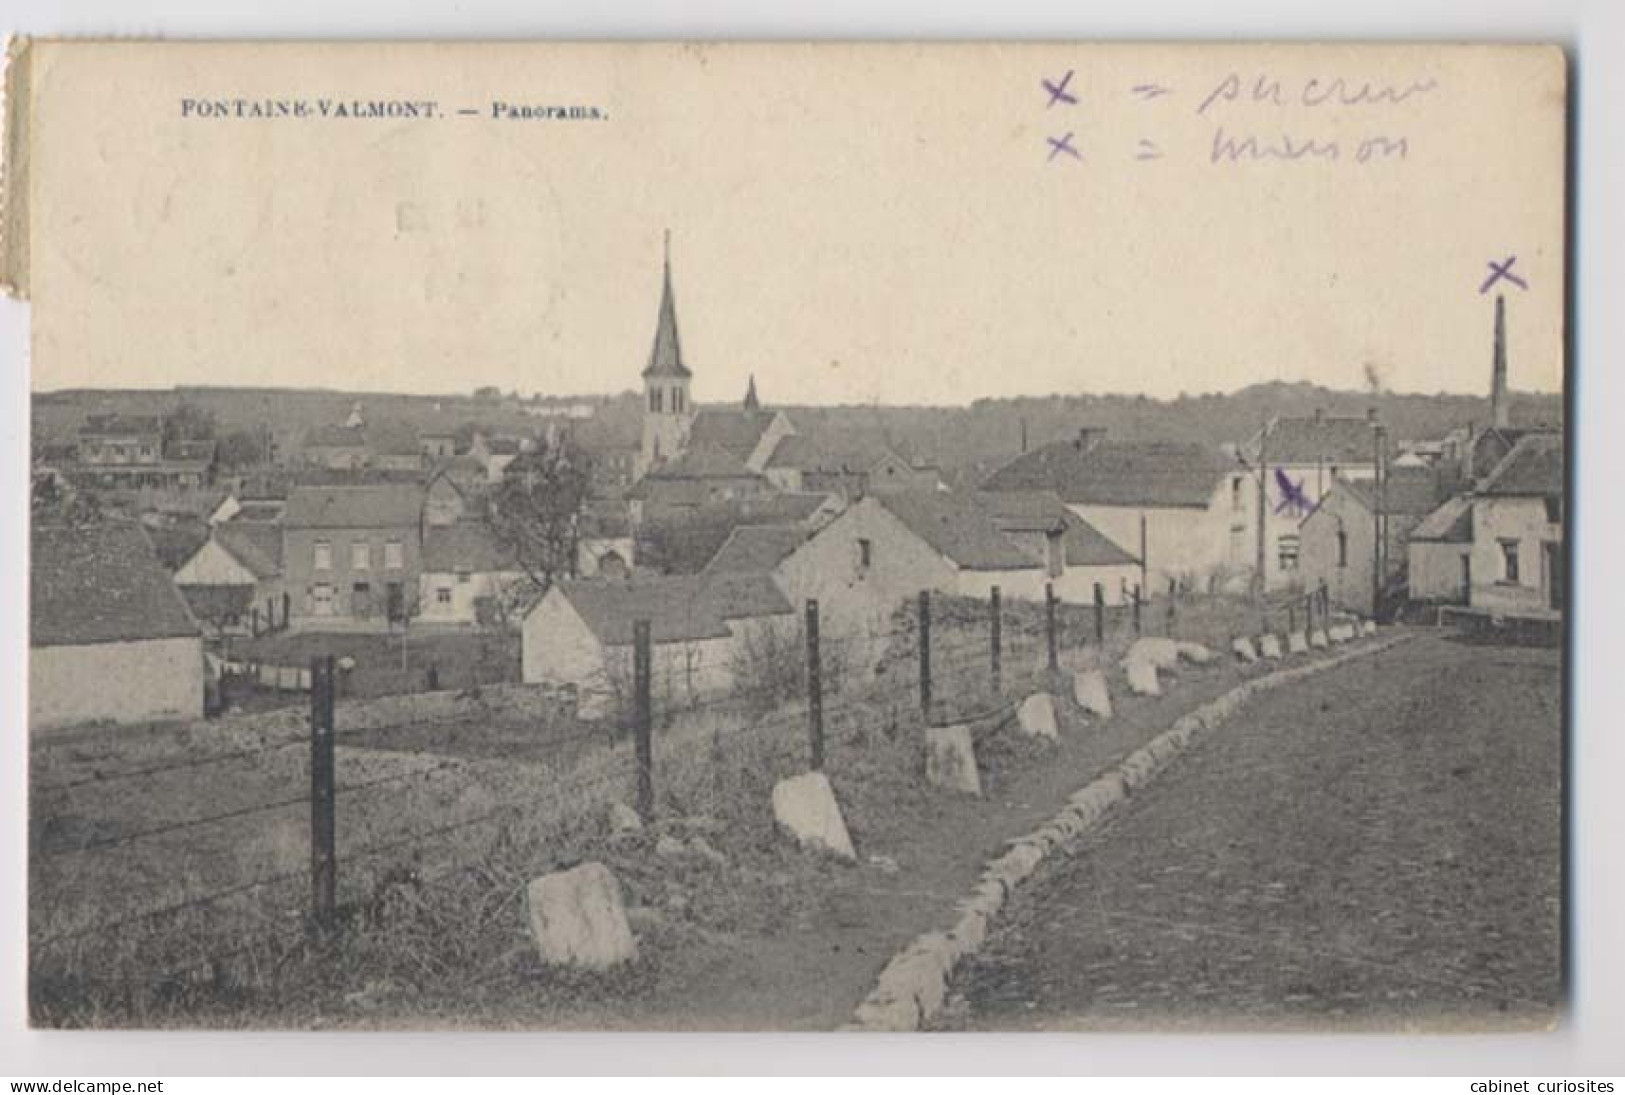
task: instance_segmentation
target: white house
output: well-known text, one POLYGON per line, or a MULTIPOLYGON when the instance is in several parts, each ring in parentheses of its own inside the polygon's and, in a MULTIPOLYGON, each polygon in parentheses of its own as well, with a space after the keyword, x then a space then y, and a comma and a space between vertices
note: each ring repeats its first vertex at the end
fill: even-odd
POLYGON ((1469 602, 1472 607, 1507 613, 1547 617, 1562 612, 1564 601, 1564 443, 1560 433, 1526 434, 1478 487, 1472 509, 1472 543, 1469 602))
POLYGON ((532 583, 509 551, 498 543, 487 525, 481 520, 462 520, 451 523, 430 525, 424 529, 420 580, 420 620, 425 623, 464 625, 500 621, 522 604, 532 583))
POLYGON ((1053 491, 1071 511, 1112 542, 1137 556, 1144 554, 1149 584, 1159 590, 1171 578, 1201 590, 1253 567, 1257 482, 1235 459, 1207 446, 1185 442, 1108 440, 1099 429, 1084 428, 1076 437, 1035 448, 987 477, 980 488, 987 493, 1053 491))
POLYGON ((651 633, 651 689, 656 709, 669 709, 726 693, 734 685, 753 647, 764 634, 793 635, 797 620, 790 603, 766 575, 693 576, 640 577, 629 580, 582 579, 557 582, 526 616, 522 628, 522 670, 524 682, 576 688, 583 717, 603 717, 621 709, 631 689, 634 623, 649 620, 651 633))
POLYGON ((1458 495, 1445 501, 1428 515, 1412 530, 1406 545, 1408 565, 1408 596, 1413 601, 1443 604, 1467 604, 1471 579, 1473 531, 1472 498, 1468 495, 1458 495))
POLYGON ((201 718, 204 706, 205 674, 201 631, 142 528, 134 523, 110 522, 87 526, 35 525, 32 531, 29 686, 30 730, 97 722, 130 723, 201 718))

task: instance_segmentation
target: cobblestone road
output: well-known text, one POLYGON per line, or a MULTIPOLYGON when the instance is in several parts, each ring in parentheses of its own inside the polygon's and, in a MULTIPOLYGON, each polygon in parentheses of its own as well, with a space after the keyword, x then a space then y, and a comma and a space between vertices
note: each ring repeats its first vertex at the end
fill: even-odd
POLYGON ((1451 637, 1427 635, 1255 701, 1219 731, 1205 737, 1097 830, 1055 855, 1012 903, 979 957, 961 968, 939 1026, 950 1029, 1358 1027, 1379 1029, 1541 1024, 1554 1018, 1560 992, 1561 694, 1558 651, 1467 644, 1451 637))

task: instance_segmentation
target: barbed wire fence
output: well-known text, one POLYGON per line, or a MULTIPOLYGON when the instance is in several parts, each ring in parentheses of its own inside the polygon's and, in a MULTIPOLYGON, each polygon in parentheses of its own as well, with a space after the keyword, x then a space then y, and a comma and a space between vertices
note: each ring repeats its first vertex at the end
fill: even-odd
MULTIPOLYGON (((1087 659, 1105 665, 1140 637, 1154 634, 1217 645, 1239 630, 1314 628, 1328 616, 1324 590, 1215 609, 1211 598, 1186 596, 1175 583, 1153 601, 1126 587, 1110 605, 1101 585, 1085 603, 1063 603, 1047 585, 1041 601, 1006 598, 996 585, 983 598, 919 592, 879 628, 837 628, 808 600, 788 625, 739 640, 727 672, 660 654, 646 620, 635 621, 627 673, 612 664, 578 683, 561 703, 598 714, 546 739, 560 759, 537 779, 514 777, 505 793, 461 794, 477 778, 478 761, 436 754, 379 774, 335 747, 366 733, 367 750, 378 733, 435 727, 446 715, 363 728, 340 725, 332 656, 312 659, 309 715, 302 730, 266 735, 250 746, 102 766, 36 785, 36 804, 161 780, 221 780, 237 765, 308 773, 308 785, 242 804, 111 833, 55 834, 50 813, 33 816, 32 884, 75 890, 80 864, 143 856, 163 863, 173 850, 204 839, 230 847, 272 820, 286 826, 308 814, 308 865, 263 871, 97 917, 71 916, 44 900, 32 909, 31 995, 95 989, 102 1001, 135 1010, 138 1000, 250 981, 296 956, 321 950, 367 919, 392 885, 456 871, 478 855, 480 833, 488 844, 521 823, 546 835, 601 821, 606 805, 628 802, 644 827, 705 805, 722 810, 790 775, 822 770, 871 742, 889 742, 899 757, 915 756, 926 727, 973 722, 983 734, 1002 734, 1024 697, 1060 687, 1060 674, 1087 659), (406 805, 408 791, 428 796, 436 815, 406 805), (340 805, 358 812, 341 829, 340 805)), ((93 914, 117 902, 84 901, 93 914)))

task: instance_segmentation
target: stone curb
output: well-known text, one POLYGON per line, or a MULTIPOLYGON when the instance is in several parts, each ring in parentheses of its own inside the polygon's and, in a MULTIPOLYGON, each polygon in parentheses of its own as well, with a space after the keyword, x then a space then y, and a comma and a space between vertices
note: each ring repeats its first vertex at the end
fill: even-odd
POLYGON ((960 961, 980 948, 997 916, 1018 885, 1035 871, 1048 853, 1084 832, 1130 794, 1144 787, 1200 734, 1224 724, 1248 699, 1355 659, 1381 652, 1406 640, 1410 636, 1399 633, 1312 662, 1249 680, 1177 719, 1172 726, 1129 755, 1121 763, 1070 796, 1067 807, 1035 831, 1009 842, 1004 853, 987 864, 975 888, 956 907, 958 918, 952 929, 921 934, 890 960, 882 970, 873 989, 854 1011, 843 1031, 894 1032, 919 1030, 939 1012, 946 1000, 948 981, 960 961))

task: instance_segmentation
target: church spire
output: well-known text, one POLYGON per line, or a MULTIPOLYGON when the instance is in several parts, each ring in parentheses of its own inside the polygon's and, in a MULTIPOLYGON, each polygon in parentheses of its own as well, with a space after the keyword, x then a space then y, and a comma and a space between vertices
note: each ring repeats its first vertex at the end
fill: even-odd
POLYGON ((657 321, 657 327, 648 365, 643 372, 644 377, 666 376, 687 378, 693 375, 683 362, 679 337, 672 283, 670 252, 670 233, 668 229, 665 236, 665 249, 662 292, 657 321))
POLYGON ((754 374, 750 374, 747 391, 744 397, 743 404, 744 409, 751 411, 759 410, 760 406, 756 386, 754 378, 754 374))

